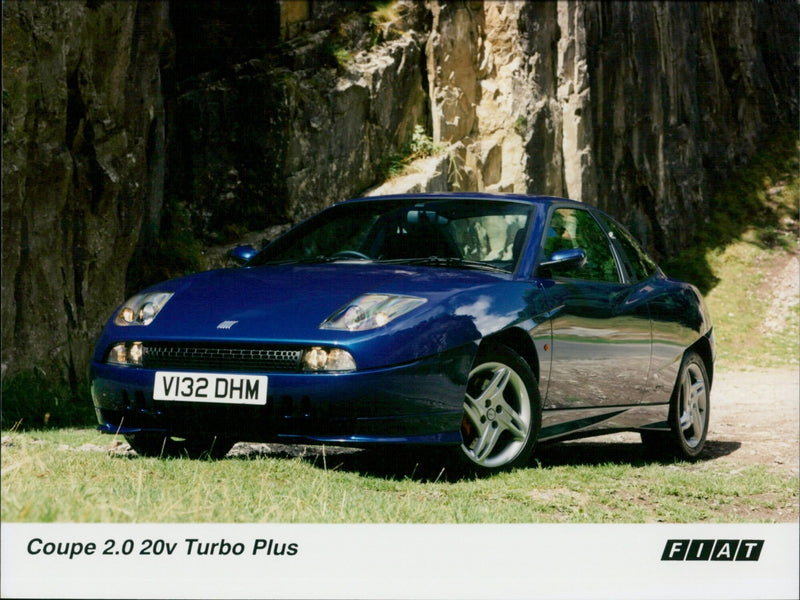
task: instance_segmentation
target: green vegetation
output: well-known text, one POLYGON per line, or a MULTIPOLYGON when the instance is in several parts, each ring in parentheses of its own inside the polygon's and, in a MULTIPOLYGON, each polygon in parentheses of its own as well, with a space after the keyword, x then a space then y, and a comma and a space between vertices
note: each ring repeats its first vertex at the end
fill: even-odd
POLYGON ((515 121, 514 126, 514 130, 520 137, 524 137, 528 129, 528 121, 526 115, 519 115, 515 121))
POLYGON ((411 140, 400 152, 392 153, 384 157, 378 169, 378 180, 385 180, 402 175, 407 171, 411 163, 416 160, 440 154, 445 151, 446 145, 439 143, 435 143, 419 123, 414 129, 411 140))
POLYGON ((797 519, 798 480, 755 465, 731 472, 727 465, 714 463, 670 465, 646 460, 639 444, 621 444, 622 449, 600 462, 567 445, 541 450, 538 465, 489 478, 455 477, 434 463, 426 466, 401 450, 388 455, 377 452, 330 456, 319 451, 306 458, 261 457, 231 457, 218 461, 138 458, 110 453, 115 440, 90 431, 62 430, 31 435, 12 432, 3 437, 2 486, 2 521, 149 522, 360 522, 379 523, 674 522, 789 522, 797 519))
POLYGON ((352 51, 337 43, 332 42, 324 45, 324 50, 340 68, 345 68, 351 63, 354 57, 352 51))
POLYGON ((790 281, 781 280, 782 269, 793 256, 796 261, 798 249, 798 222, 800 218, 800 184, 797 134, 791 131, 775 136, 773 145, 728 179, 711 201, 710 219, 704 226, 694 245, 662 265, 667 274, 696 284, 705 295, 714 320, 719 362, 722 367, 738 368, 749 365, 765 367, 797 366, 800 355, 800 314, 796 294, 789 293, 784 305, 773 300, 790 281))
POLYGON ((95 417, 88 389, 79 389, 79 396, 75 397, 70 385, 65 382, 56 384, 55 379, 40 369, 21 373, 8 378, 3 377, 2 388, 2 430, 17 429, 44 429, 86 425, 94 421, 95 417))
POLYGON ((375 0, 364 4, 357 10, 340 17, 333 29, 333 33, 322 49, 323 53, 331 59, 329 64, 343 70, 351 63, 359 50, 367 50, 389 39, 392 35, 397 36, 403 33, 402 29, 398 27, 404 16, 407 9, 395 0, 383 1, 375 0))
POLYGON ((709 265, 720 281, 706 298, 714 320, 719 365, 724 368, 797 366, 800 358, 800 308, 796 301, 785 306, 773 300, 773 291, 786 283, 777 279, 775 264, 782 265, 781 256, 784 250, 766 248, 757 242, 757 232, 749 232, 739 242, 733 243, 723 249, 709 252, 709 265))
POLYGON ((378 43, 381 39, 386 38, 390 30, 404 15, 406 9, 395 0, 384 1, 375 1, 369 3, 373 9, 369 15, 370 24, 376 35, 373 43, 378 43))

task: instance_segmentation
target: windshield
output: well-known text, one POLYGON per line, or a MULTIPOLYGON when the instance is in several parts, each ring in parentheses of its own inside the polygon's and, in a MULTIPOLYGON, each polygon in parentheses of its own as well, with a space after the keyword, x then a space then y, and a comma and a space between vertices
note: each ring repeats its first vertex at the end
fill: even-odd
POLYGON ((280 262, 311 261, 351 259, 381 262, 423 262, 430 258, 429 264, 452 266, 484 266, 512 272, 523 246, 533 208, 530 204, 507 201, 466 199, 424 200, 417 198, 404 198, 339 204, 323 211, 276 240, 250 261, 249 266, 280 262))

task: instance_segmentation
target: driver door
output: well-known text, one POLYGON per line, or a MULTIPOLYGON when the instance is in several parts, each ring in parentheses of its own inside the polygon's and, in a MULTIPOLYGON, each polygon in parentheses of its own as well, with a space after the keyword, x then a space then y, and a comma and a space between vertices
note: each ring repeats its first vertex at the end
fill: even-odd
POLYGON ((552 326, 552 351, 549 383, 543 406, 548 409, 625 406, 639 403, 643 396, 651 359, 651 326, 647 303, 640 289, 625 282, 623 272, 606 233, 589 209, 562 206, 552 209, 543 244, 544 262, 556 251, 572 248, 582 248, 588 258, 582 267, 538 273, 549 300, 552 326))

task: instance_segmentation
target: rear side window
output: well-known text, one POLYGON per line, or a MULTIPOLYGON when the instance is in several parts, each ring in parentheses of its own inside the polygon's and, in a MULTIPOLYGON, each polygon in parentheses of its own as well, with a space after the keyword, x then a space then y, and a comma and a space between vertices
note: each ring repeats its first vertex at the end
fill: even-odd
POLYGON ((654 274, 657 269, 657 265, 645 252, 635 240, 631 234, 620 225, 614 221, 608 218, 602 217, 603 222, 609 231, 611 238, 616 241, 618 247, 622 253, 626 268, 635 282, 646 280, 654 274))

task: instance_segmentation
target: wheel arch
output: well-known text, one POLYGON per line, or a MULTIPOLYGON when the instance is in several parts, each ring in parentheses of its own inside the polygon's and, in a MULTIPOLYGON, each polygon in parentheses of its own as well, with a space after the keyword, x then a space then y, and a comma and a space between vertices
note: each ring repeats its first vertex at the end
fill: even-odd
POLYGON ((523 329, 516 327, 512 327, 488 336, 482 340, 478 350, 479 355, 487 346, 494 344, 499 344, 504 345, 512 349, 516 352, 524 359, 531 369, 536 378, 537 382, 540 380, 540 368, 538 354, 532 339, 523 329))
POLYGON ((713 351, 709 340, 707 336, 701 336, 694 344, 687 349, 687 351, 695 351, 702 358, 709 380, 709 386, 713 385, 714 371, 713 351))

